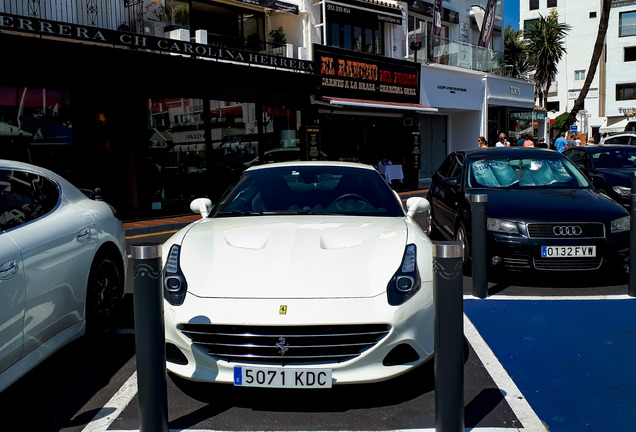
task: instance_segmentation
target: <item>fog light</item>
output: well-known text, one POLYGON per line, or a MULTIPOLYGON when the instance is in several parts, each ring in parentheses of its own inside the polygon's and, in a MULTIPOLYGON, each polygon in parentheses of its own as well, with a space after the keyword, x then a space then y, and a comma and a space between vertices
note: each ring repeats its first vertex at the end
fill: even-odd
POLYGON ((501 257, 499 256, 493 256, 491 260, 492 265, 497 265, 501 263, 503 261, 501 257))

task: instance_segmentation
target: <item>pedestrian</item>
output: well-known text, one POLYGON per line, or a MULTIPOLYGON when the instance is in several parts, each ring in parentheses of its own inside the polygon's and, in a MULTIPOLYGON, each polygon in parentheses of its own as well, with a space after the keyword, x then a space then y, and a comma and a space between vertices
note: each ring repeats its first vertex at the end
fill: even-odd
POLYGON ((534 147, 534 142, 531 134, 527 134, 526 137, 526 138, 523 144, 523 147, 534 147))
POLYGON ((496 147, 507 147, 510 145, 506 138, 506 134, 502 132, 499 136, 499 140, 496 144, 496 147))
POLYGON ((548 147, 547 142, 546 144, 545 139, 546 138, 543 137, 539 138, 539 142, 536 147, 541 148, 545 148, 547 149, 548 147))
POLYGON ((576 146, 576 141, 575 143, 574 135, 572 134, 570 134, 568 139, 567 142, 567 148, 572 148, 576 146))
POLYGON ((484 136, 480 136, 479 138, 478 136, 478 143, 480 148, 484 148, 488 146, 487 141, 484 136))
POLYGON ((576 146, 580 146, 581 145, 581 141, 578 135, 576 135, 575 138, 575 144, 576 146))
POLYGON ((520 135, 520 136, 515 145, 521 147, 523 147, 526 140, 526 137, 524 135, 520 135))
POLYGON ((555 149, 560 153, 561 153, 568 148, 568 143, 566 139, 565 138, 565 133, 562 132, 555 142, 555 149))
POLYGON ((587 144, 590 145, 594 145, 595 141, 594 137, 590 137, 588 140, 587 144))

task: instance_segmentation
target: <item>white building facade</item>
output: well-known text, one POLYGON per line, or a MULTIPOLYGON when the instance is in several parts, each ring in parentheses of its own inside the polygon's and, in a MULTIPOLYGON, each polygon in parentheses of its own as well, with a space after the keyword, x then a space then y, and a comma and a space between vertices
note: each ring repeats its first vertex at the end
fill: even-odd
MULTIPOLYGON (((636 129, 636 123, 631 123, 636 117, 636 80, 634 76, 636 69, 636 2, 632 0, 613 0, 612 4, 604 51, 582 109, 577 116, 576 131, 584 138, 594 137, 598 141, 602 135, 636 129)), ((520 29, 526 28, 541 15, 545 17, 554 9, 558 12, 559 22, 567 24, 571 27, 565 40, 566 54, 558 66, 559 72, 551 87, 546 106, 550 119, 554 119, 560 114, 571 110, 582 88, 588 73, 601 14, 601 2, 597 0, 520 0, 520 29)))

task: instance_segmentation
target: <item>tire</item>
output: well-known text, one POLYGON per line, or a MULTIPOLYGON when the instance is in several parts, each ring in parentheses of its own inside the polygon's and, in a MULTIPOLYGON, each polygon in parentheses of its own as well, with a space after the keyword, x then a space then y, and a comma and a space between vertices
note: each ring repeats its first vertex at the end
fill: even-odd
POLYGON ((87 332, 96 333, 104 333, 114 329, 118 312, 121 310, 122 305, 124 284, 123 275, 116 261, 109 257, 98 254, 94 260, 89 275, 87 297, 85 309, 86 313, 87 332))
POLYGON ((467 237, 467 232, 463 223, 460 223, 456 231, 455 236, 455 241, 461 243, 463 251, 463 258, 464 274, 468 274, 470 270, 471 262, 470 248, 467 237))

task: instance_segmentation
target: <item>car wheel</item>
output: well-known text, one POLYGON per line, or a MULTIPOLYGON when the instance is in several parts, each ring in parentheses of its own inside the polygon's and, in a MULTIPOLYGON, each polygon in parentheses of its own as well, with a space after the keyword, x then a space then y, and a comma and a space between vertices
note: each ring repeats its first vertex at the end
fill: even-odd
POLYGON ((116 262, 108 256, 98 255, 93 262, 89 276, 86 306, 86 311, 87 331, 92 332, 105 332, 114 328, 115 320, 117 313, 122 303, 124 282, 120 269, 116 262))
POLYGON ((466 274, 469 270, 471 262, 470 261, 470 250, 468 242, 466 230, 463 224, 461 222, 456 231, 455 237, 455 241, 461 243, 463 254, 464 273, 466 274))

